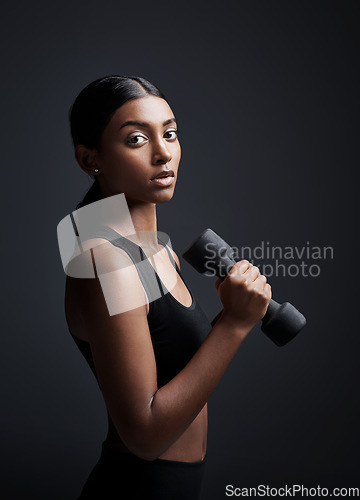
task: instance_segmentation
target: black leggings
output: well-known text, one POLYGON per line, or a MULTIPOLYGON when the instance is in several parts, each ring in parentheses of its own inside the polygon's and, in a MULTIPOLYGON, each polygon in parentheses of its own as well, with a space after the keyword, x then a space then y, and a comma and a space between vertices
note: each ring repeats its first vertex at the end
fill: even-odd
POLYGON ((148 461, 132 455, 115 451, 109 448, 103 441, 100 458, 92 470, 77 500, 99 499, 134 500, 200 500, 201 491, 206 462, 206 458, 200 462, 183 462, 160 459, 148 461))

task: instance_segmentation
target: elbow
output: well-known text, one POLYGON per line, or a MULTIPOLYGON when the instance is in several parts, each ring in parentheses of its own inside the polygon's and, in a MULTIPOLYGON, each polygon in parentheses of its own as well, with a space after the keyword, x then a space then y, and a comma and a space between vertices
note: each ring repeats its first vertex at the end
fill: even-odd
POLYGON ((151 430, 137 427, 126 433, 126 436, 123 436, 123 441, 131 453, 144 460, 153 461, 157 459, 168 447, 168 445, 164 443, 160 434, 151 430))
POLYGON ((161 455, 163 451, 156 442, 152 442, 149 438, 145 437, 142 440, 139 435, 134 439, 124 440, 126 445, 131 452, 138 457, 144 460, 149 461, 153 461, 157 459, 161 455))
POLYGON ((122 425, 116 426, 119 435, 127 448, 136 456, 144 460, 153 461, 160 457, 172 443, 171 438, 166 425, 161 421, 155 420, 152 410, 153 396, 150 402, 150 410, 145 414, 141 412, 135 415, 133 414, 126 419, 126 424, 123 420, 122 425))
POLYGON ((159 458, 159 454, 155 453, 150 450, 139 449, 138 451, 134 450, 133 454, 140 458, 147 461, 153 461, 159 458))

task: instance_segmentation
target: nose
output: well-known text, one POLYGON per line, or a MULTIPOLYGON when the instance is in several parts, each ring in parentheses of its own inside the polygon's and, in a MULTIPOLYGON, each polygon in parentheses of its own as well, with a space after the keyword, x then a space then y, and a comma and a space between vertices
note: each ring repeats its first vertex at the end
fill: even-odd
POLYGON ((172 156, 165 142, 161 139, 154 143, 153 150, 153 157, 152 159, 154 164, 161 164, 169 162, 171 160, 172 156))

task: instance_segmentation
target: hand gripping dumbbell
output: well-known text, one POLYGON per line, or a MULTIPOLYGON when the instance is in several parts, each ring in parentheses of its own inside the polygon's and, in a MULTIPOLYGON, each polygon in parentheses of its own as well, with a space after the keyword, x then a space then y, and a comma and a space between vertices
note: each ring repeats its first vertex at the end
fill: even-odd
MULTIPOLYGON (((212 270, 216 276, 224 280, 233 265, 239 260, 234 257, 234 250, 221 238, 212 230, 209 228, 202 232, 183 254, 182 257, 199 272, 202 273, 212 270), (209 258, 209 251, 211 251, 211 258, 209 258)), ((278 346, 282 346, 286 344, 296 336, 306 324, 306 319, 293 305, 288 302, 281 304, 271 299, 266 312, 262 320, 261 330, 278 346)))

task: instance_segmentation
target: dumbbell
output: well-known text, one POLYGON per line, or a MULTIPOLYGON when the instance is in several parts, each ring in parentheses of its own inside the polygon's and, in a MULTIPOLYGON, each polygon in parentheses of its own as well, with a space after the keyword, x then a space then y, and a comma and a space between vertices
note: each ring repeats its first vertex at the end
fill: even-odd
MULTIPOLYGON (((198 236, 183 254, 182 257, 199 272, 203 274, 208 271, 213 271, 216 276, 224 280, 233 265, 241 259, 236 259, 234 249, 228 245, 225 241, 212 230, 208 227, 198 236), (211 258, 209 258, 209 251, 211 251, 211 258)), ((282 346, 286 344, 296 336, 306 324, 306 318, 293 305, 288 302, 280 304, 271 298, 266 313, 262 319, 261 330, 278 346, 282 346)))

